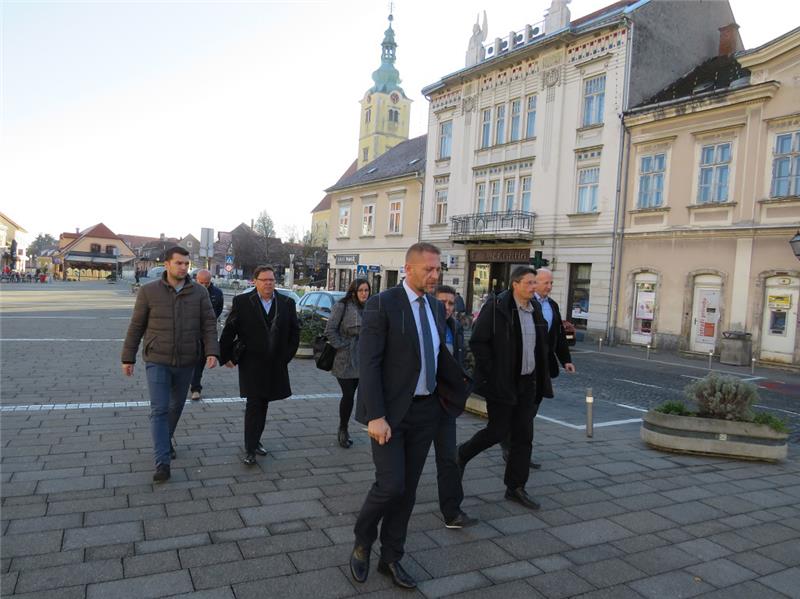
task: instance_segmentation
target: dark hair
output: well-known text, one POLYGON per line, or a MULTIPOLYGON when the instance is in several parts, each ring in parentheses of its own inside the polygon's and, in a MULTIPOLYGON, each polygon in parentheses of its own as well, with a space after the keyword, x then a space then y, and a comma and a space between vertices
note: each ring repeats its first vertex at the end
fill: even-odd
POLYGON ((366 284, 371 294, 371 287, 367 279, 359 278, 355 278, 351 283, 348 288, 344 297, 340 300, 342 303, 346 303, 351 300, 355 303, 359 302, 358 301, 357 292, 359 288, 362 284, 366 284))
POLYGON ((526 275, 530 274, 536 276, 536 270, 529 266, 518 266, 512 271, 510 279, 511 280, 511 284, 515 283, 519 283, 526 275))
POLYGON ((456 295, 456 291, 453 287, 446 285, 438 285, 435 290, 434 295, 438 295, 439 293, 450 294, 454 296, 456 295))
POLYGON ((418 242, 409 247, 406 253, 405 257, 405 261, 409 262, 410 257, 415 254, 421 254, 425 252, 433 253, 437 255, 441 255, 441 250, 436 246, 430 243, 422 242, 418 242))
POLYGON ((271 272, 275 275, 275 271, 273 267, 268 265, 260 265, 255 268, 253 275, 253 280, 257 279, 262 272, 271 272))
POLYGON ((164 260, 169 261, 173 259, 174 254, 179 254, 183 256, 189 256, 189 251, 184 248, 180 246, 173 246, 166 251, 164 260))

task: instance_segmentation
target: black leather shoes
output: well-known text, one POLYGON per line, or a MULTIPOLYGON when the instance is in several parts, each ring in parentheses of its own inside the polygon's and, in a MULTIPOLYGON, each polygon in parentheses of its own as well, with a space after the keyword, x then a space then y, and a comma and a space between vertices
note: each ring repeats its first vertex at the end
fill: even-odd
POLYGON ((153 483, 162 483, 168 481, 171 475, 169 464, 159 464, 156 466, 156 470, 153 476, 153 483))
POLYGON ((337 440, 340 447, 345 448, 349 448, 354 444, 350 437, 348 429, 344 429, 340 428, 338 431, 337 440))
POLYGON ((260 444, 260 441, 255 450, 255 453, 261 456, 266 456, 268 452, 267 451, 261 443, 260 444))
POLYGON ((505 498, 515 502, 529 509, 534 510, 540 509, 540 504, 536 502, 533 498, 529 496, 523 487, 513 489, 507 488, 505 494, 505 498))
POLYGON ((253 466, 257 464, 256 458, 254 453, 246 453, 241 459, 242 463, 248 466, 253 466))
POLYGON ((357 582, 362 583, 366 582, 369 572, 370 549, 359 545, 355 545, 350 558, 350 569, 353 579, 357 582))
POLYGON ((471 527, 477 524, 478 520, 469 516, 462 511, 461 511, 453 518, 449 519, 445 519, 445 527, 449 529, 459 529, 471 527))
POLYGON ((399 587, 405 589, 415 589, 417 585, 415 580, 404 570, 399 561, 388 563, 381 560, 378 564, 377 569, 380 573, 391 577, 394 584, 399 587))

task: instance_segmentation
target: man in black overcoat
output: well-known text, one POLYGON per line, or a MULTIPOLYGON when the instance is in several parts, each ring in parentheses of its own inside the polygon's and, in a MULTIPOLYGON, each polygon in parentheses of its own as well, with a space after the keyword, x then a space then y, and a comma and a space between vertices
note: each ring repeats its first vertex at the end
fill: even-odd
POLYGON ((238 365, 240 396, 246 398, 246 406, 244 428, 244 455, 241 461, 247 465, 256 465, 256 454, 264 456, 268 453, 260 441, 265 425, 269 402, 286 398, 292 394, 287 366, 296 353, 299 343, 299 327, 294 300, 275 292, 275 272, 271 266, 259 266, 254 270, 255 290, 235 297, 220 339, 221 360, 228 368, 238 365))
POLYGON ((371 297, 364 308, 359 339, 360 371, 356 419, 368 427, 376 474, 354 527, 355 543, 350 560, 351 575, 358 582, 366 582, 371 548, 380 533, 381 547, 378 571, 387 576, 400 588, 413 589, 417 584, 401 565, 409 520, 415 501, 417 485, 429 450, 440 421, 448 412, 457 414, 462 411, 469 393, 469 380, 445 346, 445 314, 441 304, 432 294, 441 272, 440 250, 431 244, 419 243, 410 247, 406 254, 405 279, 402 284, 371 297))
POLYGON ((499 294, 484 305, 473 328, 470 345, 475 358, 475 371, 476 393, 485 397, 489 424, 458 448, 457 457, 462 472, 468 462, 477 455, 510 435, 510 453, 505 472, 506 498, 531 509, 539 509, 539 504, 526 492, 532 446, 533 422, 534 411, 543 397, 552 397, 549 369, 549 353, 547 326, 539 302, 533 301, 535 272, 531 267, 521 266, 512 271, 510 289, 499 294))

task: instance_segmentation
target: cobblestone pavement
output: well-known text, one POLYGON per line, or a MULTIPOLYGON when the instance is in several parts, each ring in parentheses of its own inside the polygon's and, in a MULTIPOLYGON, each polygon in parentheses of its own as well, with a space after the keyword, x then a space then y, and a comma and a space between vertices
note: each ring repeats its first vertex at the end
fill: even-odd
MULTIPOLYGON (((195 598, 326 597, 614 597, 800 597, 800 458, 793 444, 787 462, 767 464, 667 454, 648 449, 638 439, 638 423, 596 428, 592 440, 577 428, 561 425, 577 415, 557 414, 560 398, 580 394, 561 378, 549 420, 536 420, 536 452, 543 469, 532 472, 529 490, 543 505, 536 513, 504 500, 500 451, 492 449, 470 463, 465 476, 465 510, 482 521, 477 527, 459 531, 445 530, 438 510, 435 467, 430 459, 422 478, 403 565, 421 582, 417 592, 398 591, 373 568, 366 585, 353 584, 346 569, 354 519, 373 476, 367 436, 354 426, 355 447, 346 451, 335 445, 337 383, 307 361, 294 361, 290 369, 296 398, 271 405, 264 441, 270 454, 251 469, 238 463, 244 403, 235 399, 235 372, 224 369, 206 375, 203 402, 189 402, 176 436, 178 454, 170 483, 153 487, 147 407, 88 407, 92 404, 146 401, 140 372, 130 381, 120 376, 119 351, 132 301, 124 288, 87 284, 1 288, 0 350, 2 408, 54 403, 62 406, 2 412, 1 596, 77 598, 191 597, 195 598), (92 339, 88 341, 46 341, 42 339, 92 339)), ((459 438, 464 439, 483 424, 476 416, 459 418, 459 438)))

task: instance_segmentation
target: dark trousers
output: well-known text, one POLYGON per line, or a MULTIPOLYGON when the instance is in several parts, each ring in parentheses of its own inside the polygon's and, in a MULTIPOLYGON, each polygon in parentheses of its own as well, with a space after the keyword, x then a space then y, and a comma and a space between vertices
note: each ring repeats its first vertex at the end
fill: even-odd
POLYGON ((198 392, 202 391, 201 379, 203 374, 206 361, 206 357, 203 357, 197 361, 195 365, 191 382, 190 391, 193 392, 197 391, 198 392))
POLYGON ((353 410, 355 393, 358 385, 359 379, 355 378, 349 379, 336 378, 342 390, 342 397, 340 401, 339 408, 340 423, 339 426, 340 429, 347 429, 350 418, 353 410))
POLYGON ((460 446, 460 457, 464 464, 486 449, 498 443, 510 435, 510 454, 505 470, 504 481, 507 488, 512 489, 526 486, 529 474, 529 465, 532 451, 533 417, 538 408, 536 400, 535 375, 520 376, 517 385, 517 404, 511 405, 497 402, 488 397, 486 402, 488 417, 487 426, 478 432, 469 440, 460 446))
POLYGON ((356 543, 364 547, 370 547, 378 537, 378 526, 380 522, 381 559, 386 562, 399 561, 403 556, 409 520, 415 503, 417 486, 432 442, 441 418, 444 413, 436 395, 426 399, 413 402, 402 421, 393 427, 390 442, 380 446, 375 440, 371 442, 373 461, 376 469, 375 480, 368 493, 357 519, 354 530, 356 543))
POLYGON ((456 418, 443 410, 434 440, 437 474, 438 493, 440 509, 444 518, 448 521, 456 517, 461 511, 460 507, 464 496, 460 473, 456 460, 456 418))
MULTIPOLYGON (((504 451, 509 451, 510 449, 511 442, 510 438, 510 434, 502 440, 500 444, 504 451)), ((541 404, 541 400, 534 402, 534 407, 532 415, 532 420, 536 421, 535 420, 536 415, 538 414, 538 410, 541 404)), ((532 427, 531 434, 531 440, 532 444, 535 436, 535 429, 536 428, 532 427)))
POLYGON ((268 406, 268 402, 265 398, 251 397, 246 397, 246 405, 244 427, 244 444, 246 453, 254 453, 259 443, 265 427, 268 406))

